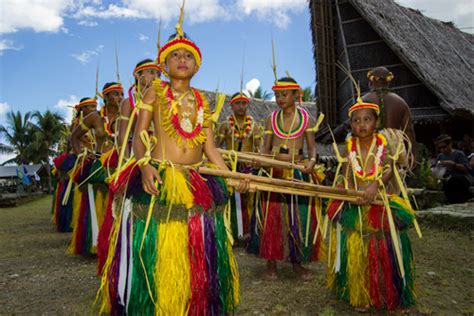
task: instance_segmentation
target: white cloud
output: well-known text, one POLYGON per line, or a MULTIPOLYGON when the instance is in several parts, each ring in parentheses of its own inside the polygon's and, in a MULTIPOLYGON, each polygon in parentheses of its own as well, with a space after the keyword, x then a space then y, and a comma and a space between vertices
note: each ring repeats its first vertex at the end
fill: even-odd
POLYGON ((149 37, 145 35, 140 33, 139 35, 138 33, 138 37, 140 41, 146 42, 149 38, 149 37))
POLYGON ((95 48, 96 49, 90 50, 88 50, 81 53, 76 54, 72 54, 71 56, 78 60, 80 63, 84 65, 90 62, 93 57, 99 55, 102 51, 104 47, 104 45, 100 45, 95 48))
POLYGON ((58 100, 58 101, 54 107, 58 109, 65 117, 65 122, 69 123, 72 119, 73 110, 73 106, 74 106, 79 102, 79 98, 77 96, 73 95, 69 95, 66 99, 62 99, 58 100))
POLYGON ((72 1, 68 0, 1 0, 1 7, 2 11, 0 23, 0 33, 13 33, 23 29, 32 29, 36 32, 60 32, 64 22, 63 20, 63 16, 72 5, 72 1))
POLYGON ((307 9, 308 5, 306 0, 237 0, 236 4, 238 9, 237 14, 243 13, 248 16, 254 14, 261 20, 270 21, 278 27, 285 30, 291 21, 290 14, 302 12, 303 10, 307 9))
POLYGON ((4 102, 0 102, 0 121, 2 124, 5 120, 6 115, 10 110, 10 105, 8 103, 4 102))
POLYGON ((78 25, 90 27, 94 27, 98 25, 98 23, 94 21, 86 20, 82 20, 78 22, 78 25))
MULTIPOLYGON (((76 18, 89 18, 93 17, 106 19, 111 18, 139 18, 161 20, 164 22, 175 22, 179 15, 180 0, 123 0, 121 4, 110 4, 107 6, 100 5, 99 3, 89 3, 85 5, 79 5, 76 11, 73 15, 76 18)), ((219 0, 187 0, 185 9, 186 21, 193 23, 201 22, 219 18, 223 18, 229 16, 226 10, 219 2, 219 0)))
POLYGON ((3 40, 0 40, 0 56, 2 56, 4 50, 20 50, 24 47, 20 46, 15 46, 13 41, 5 39, 1 39, 3 40))
POLYGON ((454 1, 438 0, 397 0, 396 2, 404 6, 420 10, 424 15, 447 22, 454 22, 455 25, 467 32, 473 33, 474 29, 468 29, 474 27, 474 4, 473 0, 458 0, 454 1))
POLYGON ((246 83, 245 88, 245 92, 249 92, 253 94, 260 86, 261 84, 259 80, 255 78, 252 79, 246 83))

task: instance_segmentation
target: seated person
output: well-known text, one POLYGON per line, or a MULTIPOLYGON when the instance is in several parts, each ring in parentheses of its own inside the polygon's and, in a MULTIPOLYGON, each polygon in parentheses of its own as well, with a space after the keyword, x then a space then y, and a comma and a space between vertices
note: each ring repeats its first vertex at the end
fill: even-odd
POLYGON ((443 134, 438 137, 434 142, 439 153, 436 160, 437 161, 433 171, 439 175, 442 180, 443 190, 449 203, 463 203, 470 199, 471 197, 469 186, 473 184, 473 178, 470 173, 471 169, 466 156, 463 152, 452 148, 452 141, 450 136, 443 134))

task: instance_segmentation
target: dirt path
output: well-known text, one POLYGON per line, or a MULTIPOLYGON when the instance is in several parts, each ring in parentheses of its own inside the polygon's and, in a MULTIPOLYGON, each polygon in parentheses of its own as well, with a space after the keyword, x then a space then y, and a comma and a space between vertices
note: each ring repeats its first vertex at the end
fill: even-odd
MULTIPOLYGON (((54 315, 89 314, 98 285, 98 280, 95 273, 95 259, 70 255, 65 252, 71 234, 60 234, 55 232, 50 220, 50 198, 44 198, 15 208, 0 209, 0 314, 41 314, 54 315)), ((472 243, 473 236, 472 231, 446 231, 435 228, 423 227, 424 237, 421 241, 412 236, 417 265, 418 304, 414 310, 415 314, 450 314, 474 313, 474 255, 472 243)), ((264 262, 246 254, 240 247, 235 251, 241 277, 241 292, 242 300, 238 314, 247 315, 261 315, 265 314, 278 315, 339 315, 356 314, 346 303, 338 302, 324 286, 325 270, 323 264, 313 264, 309 266, 316 273, 316 279, 311 282, 301 282, 293 275, 289 264, 279 264, 280 279, 275 282, 263 281, 261 277, 264 270, 264 262)), ((471 203, 465 207, 474 207, 471 203)))

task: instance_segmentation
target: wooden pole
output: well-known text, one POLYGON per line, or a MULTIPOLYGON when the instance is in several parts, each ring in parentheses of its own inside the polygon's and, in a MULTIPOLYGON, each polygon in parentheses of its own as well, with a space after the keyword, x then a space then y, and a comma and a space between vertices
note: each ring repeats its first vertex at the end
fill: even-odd
MULTIPOLYGON (((289 194, 320 197, 325 198, 337 199, 354 202, 358 197, 363 197, 364 193, 361 191, 357 191, 348 189, 331 187, 303 182, 299 182, 287 180, 271 178, 229 171, 215 169, 211 169, 206 167, 200 167, 198 173, 216 176, 221 176, 228 179, 229 185, 236 187, 238 186, 240 181, 236 180, 250 180, 250 189, 289 194)), ((379 204, 383 205, 382 201, 376 200, 371 204, 379 204)))
POLYGON ((218 151, 221 155, 228 156, 232 156, 236 154, 239 161, 252 164, 259 164, 266 167, 274 167, 286 169, 291 169, 304 170, 304 165, 295 164, 288 162, 272 159, 268 157, 263 156, 259 154, 251 153, 238 152, 234 152, 227 150, 222 149, 218 149, 218 151))

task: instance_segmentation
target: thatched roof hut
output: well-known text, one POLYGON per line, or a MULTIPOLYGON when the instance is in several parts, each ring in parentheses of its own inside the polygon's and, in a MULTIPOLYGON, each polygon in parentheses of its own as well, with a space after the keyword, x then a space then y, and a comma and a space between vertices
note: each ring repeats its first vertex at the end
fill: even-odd
MULTIPOLYGON (((442 131, 460 138, 464 133, 473 134, 474 102, 474 93, 472 87, 474 54, 473 50, 474 36, 460 31, 451 23, 447 23, 426 17, 418 11, 400 6, 392 0, 310 0, 311 24, 317 73, 317 87, 318 107, 325 113, 332 128, 341 135, 347 127, 347 110, 355 101, 355 92, 351 82, 334 64, 341 62, 360 83, 363 93, 368 91, 367 71, 378 66, 385 66, 393 72, 395 77, 391 87, 393 91, 403 97, 410 106, 418 141, 428 143, 442 131)), ((327 132, 323 139, 329 140, 327 132)))

